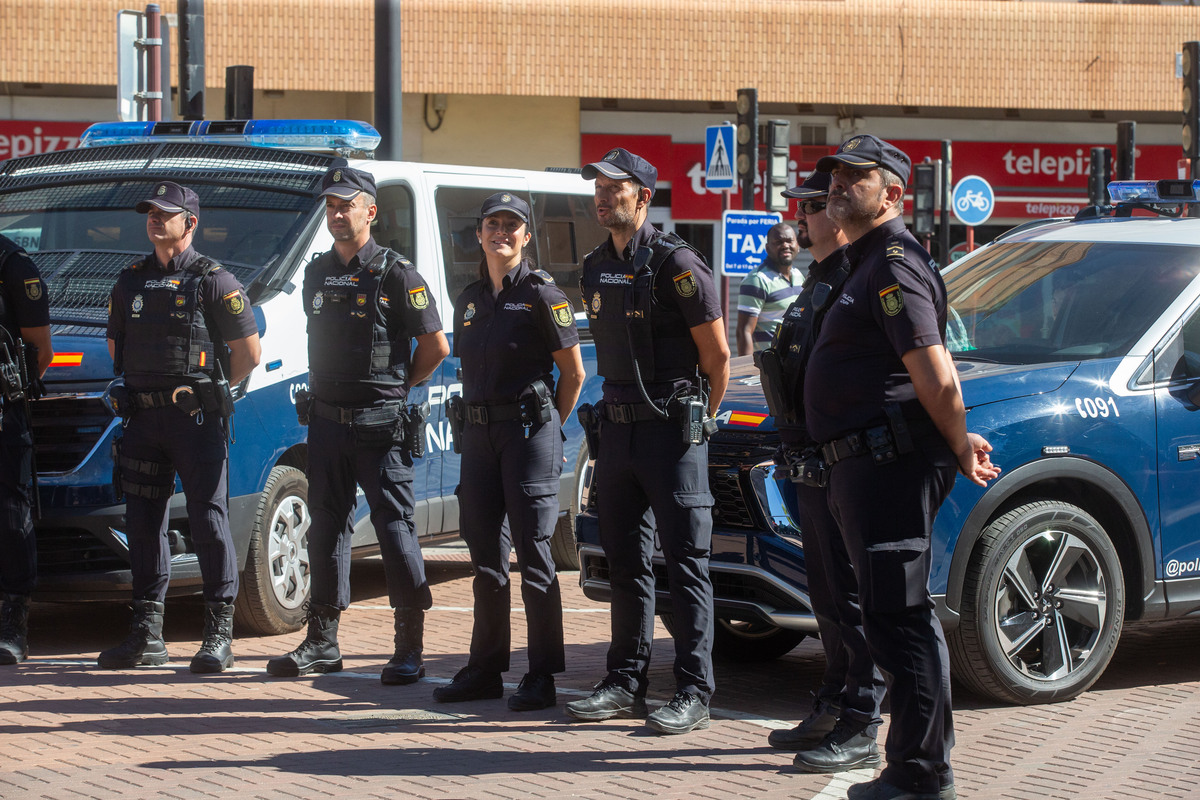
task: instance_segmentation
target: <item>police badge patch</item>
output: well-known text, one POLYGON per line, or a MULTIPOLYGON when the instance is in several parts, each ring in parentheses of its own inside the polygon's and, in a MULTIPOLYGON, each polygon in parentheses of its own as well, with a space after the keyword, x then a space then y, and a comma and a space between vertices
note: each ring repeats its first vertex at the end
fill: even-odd
POLYGON ((223 301, 227 309, 231 315, 239 315, 244 311, 245 303, 240 291, 235 290, 223 297, 223 301))
POLYGON ((315 313, 319 313, 319 312, 323 305, 323 293, 319 291, 315 293, 312 302, 312 307, 315 313))
POLYGON ((896 316, 903 308, 903 297, 902 292, 898 284, 895 284, 879 292, 879 296, 884 312, 889 316, 896 316))
POLYGON ((562 327, 569 327, 573 319, 573 315, 569 302, 564 302, 551 307, 556 324, 562 327))
POLYGON ((42 296, 42 283, 39 277, 30 279, 25 279, 24 283, 26 295, 30 301, 38 301, 42 296))
POLYGON ((417 310, 422 310, 428 307, 429 303, 429 298, 426 287, 422 286, 415 289, 409 290, 409 300, 411 307, 417 310))
POLYGON ((342 178, 342 172, 339 168, 333 172, 332 179, 335 182, 340 182, 342 178))
POLYGON ((468 321, 472 319, 476 312, 475 307, 473 302, 469 302, 463 314, 464 321, 468 321))
POLYGON ((690 269, 684 273, 674 278, 675 287, 677 292, 681 297, 688 298, 694 296, 699 289, 690 269))
POLYGON ((144 300, 142 294, 136 294, 130 306, 134 316, 138 316, 144 307, 144 300))
POLYGON ((599 291, 594 293, 591 302, 591 309, 593 314, 597 314, 600 310, 601 306, 601 296, 599 291))

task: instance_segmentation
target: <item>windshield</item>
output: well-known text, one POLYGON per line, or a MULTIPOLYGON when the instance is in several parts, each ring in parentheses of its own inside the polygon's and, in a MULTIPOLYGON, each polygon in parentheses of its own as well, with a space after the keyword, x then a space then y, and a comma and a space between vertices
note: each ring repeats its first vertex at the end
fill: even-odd
MULTIPOLYGON (((30 188, 0 194, 0 232, 22 245, 37 264, 47 284, 55 318, 66 321, 103 323, 109 293, 119 271, 153 250, 146 233, 145 215, 134 212, 135 203, 149 196, 156 181, 147 179, 101 181, 30 188)), ((319 207, 313 196, 246 186, 196 185, 201 204, 198 231, 192 245, 199 252, 224 264, 246 286, 257 274, 280 258, 301 226, 319 207)))
POLYGON ((946 344, 956 357, 1010 364, 1026 364, 1122 356, 1200 271, 1200 247, 1135 243, 1039 242, 1035 243, 1000 243, 945 275, 949 306, 946 344))

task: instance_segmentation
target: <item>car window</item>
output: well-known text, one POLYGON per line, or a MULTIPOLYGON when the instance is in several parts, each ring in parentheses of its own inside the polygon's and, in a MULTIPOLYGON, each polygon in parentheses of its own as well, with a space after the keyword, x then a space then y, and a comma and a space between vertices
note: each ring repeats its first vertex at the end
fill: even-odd
POLYGON ((1154 376, 1155 382, 1190 382, 1200 379, 1200 310, 1192 314, 1179 332, 1156 354, 1154 376))
POLYGON ((1122 356, 1200 271, 1200 248, 1170 245, 1115 243, 1043 242, 1037 243, 1001 243, 946 274, 949 308, 948 346, 957 356, 1013 364, 1024 364, 1122 356))

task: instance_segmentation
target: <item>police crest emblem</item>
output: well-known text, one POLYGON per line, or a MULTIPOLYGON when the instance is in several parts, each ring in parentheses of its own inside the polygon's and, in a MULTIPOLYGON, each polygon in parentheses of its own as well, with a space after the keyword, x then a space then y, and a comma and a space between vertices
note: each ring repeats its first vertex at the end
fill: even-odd
POLYGON ((501 202, 508 203, 512 201, 512 196, 506 193, 501 195, 501 202))
POLYGON ((156 191, 156 196, 161 196, 165 194, 167 190, 166 184, 160 184, 156 191))
POLYGON ((429 297, 425 286, 421 286, 414 289, 409 290, 409 302, 413 309, 422 310, 429 306, 429 297))
POLYGON ((335 182, 340 182, 342 179, 342 169, 338 169, 333 172, 332 179, 335 182))
POLYGON ((842 149, 845 151, 851 151, 855 149, 860 145, 862 141, 862 137, 856 137, 846 142, 842 149))
POLYGON ((468 321, 472 319, 476 312, 475 306, 473 302, 469 302, 463 314, 464 321, 468 321))
POLYGON ((611 161, 615 159, 619 156, 620 151, 618 149, 614 149, 604 156, 603 160, 607 161, 611 161))
POLYGON ((895 284, 879 292, 880 299, 884 312, 889 316, 896 316, 903 308, 903 297, 902 292, 898 284, 895 284))
POLYGON ((231 315, 239 315, 244 311, 245 303, 240 291, 235 290, 224 296, 223 301, 227 309, 231 315))
POLYGON ((682 297, 689 298, 695 295, 698 289, 697 284, 690 270, 674 278, 674 282, 677 293, 682 297))
POLYGON ((140 314, 144 306, 144 300, 141 294, 134 295, 131 305, 131 310, 135 316, 140 314))
POLYGON ((568 301, 552 306, 552 310, 555 322, 561 327, 569 327, 574 318, 568 301))
POLYGON ((601 295, 599 291, 596 291, 593 296, 590 304, 593 314, 598 314, 601 307, 601 295))
POLYGON ((367 298, 367 294, 356 294, 355 300, 356 304, 361 307, 366 305, 367 298))
POLYGON ((25 292, 29 300, 36 301, 42 297, 42 284, 40 278, 32 278, 24 280, 25 292))
POLYGON ((185 296, 181 295, 176 295, 174 301, 175 307, 183 307, 186 302, 185 296))
POLYGON ((323 305, 323 293, 319 291, 315 293, 312 302, 312 307, 315 313, 316 311, 318 314, 323 305))

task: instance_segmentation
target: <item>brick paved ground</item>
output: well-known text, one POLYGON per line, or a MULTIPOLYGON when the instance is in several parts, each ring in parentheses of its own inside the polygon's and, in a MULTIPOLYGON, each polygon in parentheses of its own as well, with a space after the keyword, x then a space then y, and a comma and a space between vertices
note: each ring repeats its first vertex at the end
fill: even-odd
MULTIPOLYGON (((680 738, 650 735, 639 721, 572 725, 561 709, 515 715, 502 700, 446 706, 432 702, 430 691, 465 663, 470 627, 470 578, 462 562, 430 562, 436 607, 427 617, 427 679, 410 687, 383 687, 376 676, 390 654, 390 620, 379 562, 358 562, 354 570, 355 602, 343 616, 341 637, 347 670, 335 675, 287 680, 267 677, 264 661, 294 647, 300 636, 237 640, 238 668, 221 676, 193 676, 186 670, 201 628, 201 604, 193 599, 168 602, 167 635, 173 661, 166 667, 124 672, 98 671, 94 654, 123 637, 126 613, 119 605, 34 605, 33 658, 23 666, 0 669, 0 798, 304 798, 328 795, 344 798, 693 798, 844 798, 847 785, 871 775, 809 776, 792 772, 789 757, 765 746, 767 731, 801 717, 821 669, 820 649, 809 641, 780 661, 757 665, 718 664, 713 728, 680 738)), ((954 755, 961 798, 1200 798, 1200 621, 1130 629, 1109 672, 1093 691, 1070 703, 1029 708, 995 707, 960 693, 956 700, 958 743, 954 755)), ((564 575, 569 670, 559 678, 560 702, 584 695, 602 674, 608 622, 607 609, 582 597, 574 574, 564 575)), ((651 691, 651 705, 670 696, 669 640, 660 628, 651 691)), ((515 612, 512 687, 523 673, 523 616, 515 612)))

